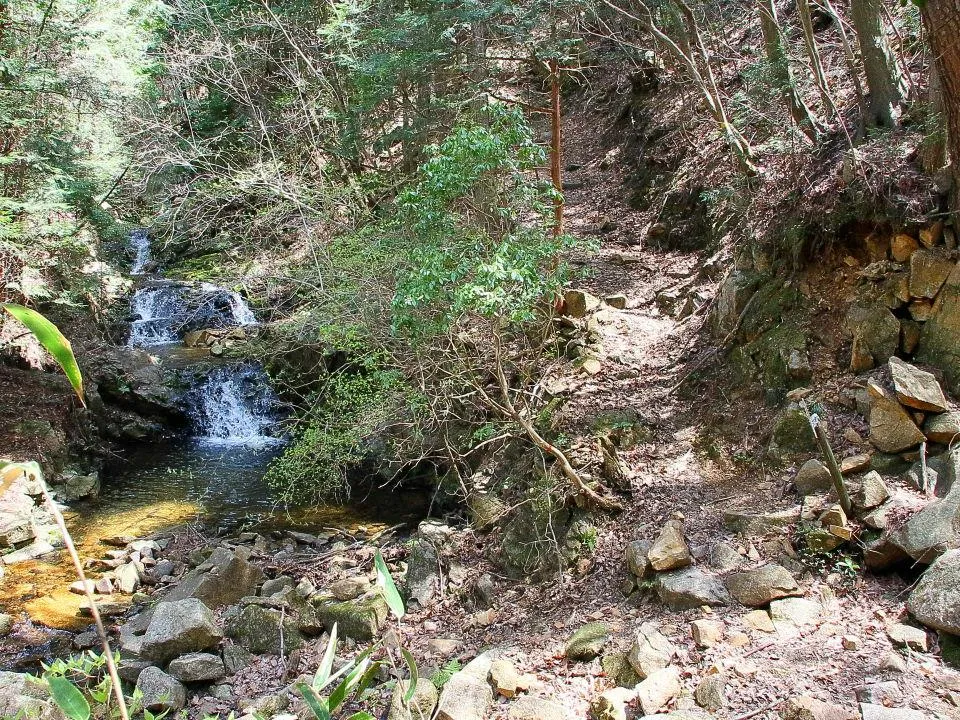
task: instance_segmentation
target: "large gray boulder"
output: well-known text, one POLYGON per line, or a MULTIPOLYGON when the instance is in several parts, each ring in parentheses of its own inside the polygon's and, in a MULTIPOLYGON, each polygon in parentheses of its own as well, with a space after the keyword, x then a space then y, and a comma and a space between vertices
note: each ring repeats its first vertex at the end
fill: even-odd
POLYGON ((679 611, 704 606, 722 606, 730 604, 730 596, 719 577, 693 566, 658 575, 656 581, 656 591, 661 601, 671 609, 679 611))
POLYGON ((433 543, 426 539, 418 536, 414 540, 408 560, 408 567, 404 587, 405 600, 409 603, 413 603, 422 607, 428 606, 437 594, 440 581, 440 559, 436 548, 433 543))
POLYGON ((157 605, 142 640, 140 651, 143 657, 160 663, 164 663, 184 653, 203 651, 217 645, 222 637, 222 633, 216 623, 210 609, 196 598, 170 602, 165 600, 157 605))
POLYGON ((954 266, 933 305, 931 317, 924 323, 918 352, 916 359, 942 369, 952 391, 960 390, 960 266, 954 266))
POLYGON ((174 678, 182 682, 208 682, 221 679, 226 675, 224 663, 220 656, 210 653, 189 653, 174 659, 170 662, 167 671, 174 678))
POLYGON ((676 653, 676 649, 670 641, 658 630, 656 624, 647 622, 642 624, 636 635, 627 657, 629 663, 641 680, 646 678, 655 672, 667 666, 676 653))
POLYGON ((45 682, 28 674, 0 671, 0 718, 38 718, 42 720, 62 720, 63 716, 57 707, 49 699, 49 691, 45 682))
POLYGON ((249 549, 239 547, 235 552, 222 548, 216 548, 207 560, 186 575, 183 579, 164 599, 171 601, 196 598, 212 609, 237 603, 243 597, 255 595, 257 588, 264 580, 264 574, 258 566, 248 561, 249 549))
POLYGON ((489 709, 494 699, 492 689, 487 679, 494 659, 487 652, 475 658, 460 671, 453 675, 444 687, 440 697, 437 712, 438 720, 486 720, 489 709))
POLYGON ((372 597, 343 602, 321 602, 315 605, 317 615, 320 623, 329 631, 336 622, 338 626, 338 631, 343 637, 347 637, 360 641, 369 641, 375 638, 383 627, 389 614, 389 608, 381 595, 377 594, 372 597))
POLYGON ((154 712, 171 711, 175 712, 183 708, 186 704, 186 689, 180 682, 158 668, 152 666, 143 670, 137 679, 136 688, 142 695, 142 706, 146 709, 154 712))
POLYGON ((781 598, 798 595, 800 590, 793 576, 784 568, 777 564, 772 563, 760 567, 731 574, 726 577, 726 586, 731 595, 740 603, 749 607, 759 607, 781 598))
POLYGON ((874 398, 871 406, 869 419, 870 429, 869 439, 872 444, 884 453, 898 453, 916 447, 925 441, 925 437, 907 412, 898 401, 890 397, 885 397, 874 398))
POLYGON ((931 563, 946 550, 960 547, 960 487, 956 487, 946 497, 932 501, 912 516, 899 528, 889 535, 890 542, 918 562, 931 563))
POLYGON ((900 340, 900 323, 889 309, 880 304, 858 304, 851 307, 845 322, 846 329, 853 337, 854 345, 859 348, 861 353, 870 357, 875 365, 886 361, 895 354, 900 340))
POLYGON ((918 621, 932 628, 956 635, 960 635, 960 550, 951 550, 938 557, 924 574, 908 598, 907 607, 918 621))

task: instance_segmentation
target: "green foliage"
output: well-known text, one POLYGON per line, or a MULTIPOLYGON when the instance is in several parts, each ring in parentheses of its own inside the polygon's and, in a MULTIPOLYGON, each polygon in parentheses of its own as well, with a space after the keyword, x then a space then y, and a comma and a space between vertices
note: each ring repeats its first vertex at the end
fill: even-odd
POLYGON ((555 197, 551 184, 532 178, 531 171, 545 162, 543 150, 535 143, 532 131, 519 110, 493 106, 478 120, 459 124, 440 145, 428 149, 430 158, 420 169, 417 182, 398 195, 396 220, 385 228, 409 253, 409 261, 400 271, 393 303, 395 330, 413 337, 442 332, 463 315, 481 315, 519 324, 534 319, 537 306, 559 289, 567 273, 558 256, 574 243, 569 236, 554 237, 552 208, 555 197))
POLYGON ((379 550, 376 550, 374 561, 377 575, 377 584, 381 589, 382 594, 390 609, 398 620, 402 619, 405 613, 404 604, 400 595, 379 550))
POLYGON ((435 672, 431 679, 432 683, 440 690, 454 675, 462 669, 462 665, 458 659, 455 658, 448 661, 435 672))
POLYGON ((48 678, 48 684, 53 700, 57 705, 70 720, 89 720, 91 713, 90 706, 86 699, 77 687, 63 677, 52 676, 48 678))
POLYGON ((40 343, 54 358, 60 366, 70 382, 81 402, 85 405, 82 376, 70 343, 62 334, 57 327, 42 315, 31 309, 11 303, 0 303, 0 308, 22 323, 37 339, 40 343))

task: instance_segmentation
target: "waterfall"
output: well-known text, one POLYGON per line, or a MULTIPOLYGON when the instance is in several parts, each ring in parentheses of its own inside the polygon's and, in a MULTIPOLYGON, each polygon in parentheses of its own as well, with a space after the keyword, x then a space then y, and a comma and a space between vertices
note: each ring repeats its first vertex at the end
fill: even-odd
POLYGON ((151 261, 150 242, 146 229, 138 229, 130 232, 130 245, 134 252, 134 257, 130 271, 132 275, 140 275, 144 273, 145 267, 151 261))
POLYGON ((187 331, 205 329, 222 329, 231 327, 255 325, 257 321, 250 307, 238 293, 209 283, 197 285, 176 281, 158 280, 137 290, 131 300, 131 312, 133 317, 128 347, 148 347, 179 342, 187 331))
POLYGON ((187 394, 187 401, 192 422, 194 437, 206 443, 230 445, 259 445, 279 443, 279 439, 268 435, 267 430, 276 423, 275 410, 278 401, 262 368, 254 363, 217 366, 205 375, 203 381, 193 387, 187 394))
POLYGON ((182 288, 175 284, 158 284, 138 289, 131 298, 131 312, 135 319, 131 323, 130 337, 128 343, 128 347, 150 347, 175 342, 179 339, 176 324, 177 315, 183 306, 182 288))

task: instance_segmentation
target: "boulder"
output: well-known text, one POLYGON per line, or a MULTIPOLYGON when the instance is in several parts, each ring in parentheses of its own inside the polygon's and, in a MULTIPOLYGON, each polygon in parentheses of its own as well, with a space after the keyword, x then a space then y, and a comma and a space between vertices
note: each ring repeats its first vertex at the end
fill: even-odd
POLYGON ((643 540, 636 540, 627 544, 625 551, 625 561, 629 572, 636 577, 642 579, 651 577, 655 571, 650 563, 648 555, 652 545, 651 541, 643 540))
POLYGON ((656 591, 661 601, 671 609, 679 611, 704 606, 722 606, 730 604, 730 596, 721 580, 714 575, 696 567, 689 567, 679 570, 658 575, 656 579, 656 591))
POLYGON ((72 472, 63 474, 60 480, 60 486, 57 493, 66 502, 70 503, 85 498, 96 498, 99 494, 101 485, 98 473, 82 474, 72 472))
POLYGON ((960 635, 960 550, 949 550, 935 560, 923 575, 908 597, 907 608, 918 621, 931 628, 956 635, 960 635))
POLYGON ((676 653, 676 649, 665 636, 660 633, 655 624, 647 622, 642 624, 636 635, 627 657, 629 663, 641 680, 646 678, 656 671, 666 667, 676 653))
POLYGON ((599 308, 601 301, 599 298, 584 290, 572 289, 567 291, 564 296, 564 306, 565 314, 574 318, 583 318, 590 313, 599 308))
POLYGON ((739 567, 743 565, 745 561, 744 557, 734 548, 730 544, 723 542, 719 542, 711 548, 710 555, 710 563, 712 567, 722 572, 728 571, 739 567))
POLYGON ((282 592, 288 589, 297 587, 294 579, 288 576, 281 576, 274 579, 270 579, 265 581, 262 586, 259 594, 264 597, 269 597, 282 592))
MULTIPOLYGON (((846 319, 845 328, 852 334, 855 346, 876 364, 885 362, 896 353, 900 340, 900 323, 889 309, 880 304, 865 305, 859 304, 851 307, 846 319)), ((859 371, 867 368, 852 368, 859 371)))
POLYGON ((360 641, 368 641, 374 639, 379 633, 386 621, 389 613, 389 608, 381 595, 377 594, 373 597, 344 602, 322 602, 315 605, 319 621, 330 631, 335 621, 338 625, 338 631, 343 637, 347 637, 360 641))
POLYGON ((862 511, 871 510, 880 506, 889 499, 890 494, 880 474, 875 471, 870 471, 863 477, 858 485, 851 494, 851 501, 856 508, 862 511))
POLYGON ((923 431, 928 440, 930 441, 948 445, 960 436, 960 412, 956 411, 949 411, 940 414, 936 414, 928 416, 923 426, 923 431))
POLYGON ((782 566, 772 563, 757 568, 731 574, 726 579, 726 586, 731 595, 740 603, 749 607, 758 607, 778 599, 799 594, 800 590, 792 575, 782 566))
POLYGON ((788 510, 761 514, 745 510, 726 510, 723 514, 723 520, 725 527, 731 531, 746 536, 760 536, 770 534, 781 534, 786 529, 798 522, 800 518, 800 506, 788 510))
POLYGON ((917 251, 920 247, 918 241, 911 236, 904 233, 896 233, 891 241, 891 255, 895 261, 902 263, 908 262, 913 253, 917 251))
POLYGON ((829 469, 820 460, 810 459, 800 469, 794 479, 794 483, 798 493, 802 496, 828 491, 832 488, 832 479, 829 469))
POLYGON ((409 702, 405 702, 404 697, 410 688, 410 680, 400 680, 394 688, 389 709, 387 715, 387 720, 430 720, 439 698, 439 694, 435 685, 428 678, 418 678, 413 694, 409 702))
POLYGON ((692 561, 692 556, 683 534, 683 526, 680 521, 672 520, 665 524, 660 534, 648 552, 648 560, 653 569, 659 572, 673 570, 690 565, 692 561))
POLYGON ((894 389, 898 399, 905 406, 927 412, 941 413, 948 409, 948 403, 939 384, 933 374, 918 368, 896 357, 891 357, 888 364, 894 384, 894 389))
POLYGON ((772 431, 771 452, 777 453, 810 452, 816 450, 816 442, 806 412, 796 405, 792 404, 783 410, 774 418, 772 431))
POLYGON ((142 707, 153 712, 171 711, 175 712, 183 708, 186 704, 186 689, 180 682, 158 668, 152 666, 145 669, 140 673, 136 683, 136 688, 142 695, 142 707))
POLYGON ((783 720, 856 720, 857 714, 854 710, 806 696, 797 696, 789 699, 784 707, 783 720))
POLYGON ((656 671, 636 686, 635 691, 641 708, 646 716, 656 713, 671 700, 681 693, 680 672, 676 667, 667 667, 656 671))
POLYGON ((722 621, 706 619, 699 619, 691 622, 691 634, 695 644, 700 648, 707 648, 712 647, 717 644, 722 640, 724 631, 724 625, 722 621))
POLYGON ((256 604, 249 604, 225 614, 225 634, 253 654, 271 654, 275 655, 288 654, 303 645, 303 638, 295 618, 281 609, 266 607, 256 604))
POLYGON ((196 598, 176 601, 162 601, 156 606, 142 640, 140 651, 143 657, 162 663, 185 653, 202 651, 217 645, 222 637, 222 633, 217 625, 209 608, 196 598))
POLYGON ((438 591, 440 579, 440 560, 435 546, 429 541, 421 537, 416 537, 413 541, 408 561, 408 568, 404 588, 404 598, 407 603, 425 607, 433 600, 438 591))
POLYGON ((912 516, 899 528, 889 535, 889 541, 918 562, 930 563, 948 549, 960 547, 960 487, 956 492, 952 492, 943 498, 932 501, 912 516))
POLYGON ((931 299, 935 298, 952 271, 955 263, 951 260, 947 250, 922 249, 913 253, 910 258, 910 292, 913 297, 931 299))
POLYGON ((43 720, 62 720, 64 715, 49 698, 49 690, 46 683, 28 674, 4 671, 0 671, 0 717, 14 719, 27 718, 43 720))
POLYGON ((460 671, 454 674, 444 686, 439 701, 436 717, 440 720, 486 720, 489 708, 493 701, 493 693, 487 680, 493 659, 486 653, 475 658, 460 671))
POLYGON ((511 704, 508 713, 509 720, 570 720, 571 716, 566 707, 555 701, 546 698, 529 696, 523 696, 511 704))
POLYGON ((899 707, 888 707, 880 705, 865 703, 860 703, 861 720, 932 720, 930 716, 923 712, 907 708, 899 707))
POLYGON ((951 389, 956 392, 960 378, 960 266, 955 266, 951 272, 932 307, 929 320, 924 324, 916 359, 942 369, 951 389))
POLYGON ((186 575, 175 588, 168 593, 165 599, 171 601, 196 598, 212 609, 237 603, 241 598, 254 595, 264 578, 262 570, 255 564, 248 562, 249 550, 242 548, 232 551, 222 548, 216 548, 207 559, 186 575))
POLYGON ((716 712, 722 709, 726 704, 726 695, 727 677, 721 672, 716 674, 708 675, 701 680, 697 686, 694 695, 697 704, 709 711, 716 712))
POLYGON ((782 632, 791 628, 806 628, 816 625, 824 616, 824 608, 821 603, 811 599, 796 597, 791 597, 771 602, 769 614, 772 624, 778 631, 782 632))
POLYGON ((348 601, 353 600, 365 594, 372 587, 370 582, 366 577, 353 576, 332 582, 328 588, 330 593, 339 601, 348 601))
POLYGON ((916 447, 926 439, 908 413, 896 400, 886 396, 874 399, 870 412, 870 442, 884 453, 896 453, 916 447))
POLYGON ((182 682, 206 682, 218 680, 226 675, 224 663, 220 656, 209 653, 198 653, 185 654, 172 660, 169 664, 167 670, 168 674, 182 682))
POLYGON ((514 699, 521 690, 526 690, 529 686, 529 678, 521 675, 511 661, 505 658, 501 658, 492 661, 489 674, 489 680, 497 696, 514 699))
POLYGON ((569 660, 578 661, 589 661, 598 656, 609 639, 609 627, 604 623, 597 622, 585 624, 581 627, 568 639, 565 650, 565 655, 569 660))
POLYGON ((926 652, 929 648, 927 634, 923 629, 900 623, 889 625, 887 629, 887 634, 891 642, 896 646, 904 647, 921 652, 926 652))

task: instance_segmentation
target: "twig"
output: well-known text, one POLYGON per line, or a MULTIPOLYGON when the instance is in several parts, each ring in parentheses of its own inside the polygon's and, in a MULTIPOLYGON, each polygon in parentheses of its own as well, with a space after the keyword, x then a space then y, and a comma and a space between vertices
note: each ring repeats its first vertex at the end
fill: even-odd
POLYGON ((760 708, 738 716, 731 720, 747 720, 769 710, 773 709, 784 702, 785 698, 780 698, 760 708))

